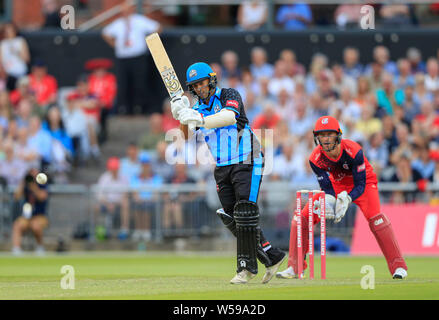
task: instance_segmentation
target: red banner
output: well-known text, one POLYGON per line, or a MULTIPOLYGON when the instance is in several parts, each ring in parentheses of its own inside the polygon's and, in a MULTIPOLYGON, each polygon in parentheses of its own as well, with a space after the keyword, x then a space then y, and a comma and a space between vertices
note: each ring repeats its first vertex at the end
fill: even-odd
MULTIPOLYGON (((407 204, 405 205, 382 205, 381 210, 391 221, 395 235, 398 241, 403 255, 439 255, 439 206, 432 206, 420 204, 407 204)), ((352 255, 370 255, 381 254, 381 251, 369 227, 368 223, 360 210, 357 212, 351 248, 352 255)))

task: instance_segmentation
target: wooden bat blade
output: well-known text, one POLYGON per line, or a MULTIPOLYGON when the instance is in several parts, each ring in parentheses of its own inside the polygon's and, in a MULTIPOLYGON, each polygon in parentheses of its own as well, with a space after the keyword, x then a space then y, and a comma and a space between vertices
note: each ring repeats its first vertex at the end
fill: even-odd
POLYGON ((180 82, 169 58, 161 40, 159 35, 156 33, 151 34, 146 37, 146 42, 154 61, 171 99, 177 96, 181 96, 184 92, 180 82))

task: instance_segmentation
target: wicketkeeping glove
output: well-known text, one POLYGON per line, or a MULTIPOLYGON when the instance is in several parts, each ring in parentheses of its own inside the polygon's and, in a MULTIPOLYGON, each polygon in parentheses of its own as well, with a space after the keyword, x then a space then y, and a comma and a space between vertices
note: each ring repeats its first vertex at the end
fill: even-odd
MULTIPOLYGON (((325 218, 328 219, 334 219, 335 217, 334 209, 336 200, 335 197, 329 194, 325 194, 325 218)), ((313 213, 316 214, 320 219, 320 202, 319 200, 315 200, 313 204, 313 213)))
POLYGON ((174 119, 179 120, 178 114, 182 109, 186 109, 190 108, 190 103, 188 98, 184 95, 180 96, 178 96, 174 97, 171 101, 171 111, 174 119))
POLYGON ((335 209, 335 218, 334 222, 337 223, 341 221, 341 220, 345 215, 350 203, 353 201, 346 191, 343 191, 337 195, 337 197, 335 209))

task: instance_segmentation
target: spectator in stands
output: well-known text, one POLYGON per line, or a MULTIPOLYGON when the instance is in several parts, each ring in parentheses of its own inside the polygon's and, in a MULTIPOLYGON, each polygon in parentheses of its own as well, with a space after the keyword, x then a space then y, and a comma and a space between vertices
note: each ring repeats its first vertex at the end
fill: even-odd
POLYGON ((406 27, 412 24, 410 16, 410 10, 409 5, 403 4, 391 5, 383 4, 379 10, 379 15, 381 19, 380 24, 385 27, 406 27))
POLYGON ((269 93, 273 96, 278 96, 281 91, 293 92, 295 85, 293 79, 287 75, 287 71, 286 64, 283 60, 277 60, 274 67, 274 72, 273 76, 270 80, 268 87, 269 93))
POLYGON ((243 101, 245 106, 247 106, 247 95, 253 95, 253 100, 255 100, 255 95, 258 91, 259 86, 257 82, 254 80, 253 76, 248 68, 244 68, 242 71, 241 86, 243 87, 241 87, 244 92, 244 96, 242 96, 243 101))
POLYGON ((126 156, 120 160, 120 173, 128 182, 134 177, 139 175, 141 171, 141 163, 139 160, 139 152, 138 147, 135 142, 130 142, 126 149, 126 156))
POLYGON ((439 90, 439 66, 438 62, 435 58, 431 58, 427 60, 427 73, 425 77, 425 88, 429 91, 434 91, 439 90))
POLYGON ((9 121, 12 119, 13 115, 13 111, 9 100, 9 96, 7 91, 0 91, 0 140, 6 133, 9 125, 9 121))
POLYGON ((258 94, 256 98, 256 103, 260 105, 264 105, 268 102, 272 102, 275 101, 276 97, 272 96, 269 92, 268 87, 270 81, 269 78, 265 77, 261 77, 258 81, 258 90, 256 91, 258 94))
POLYGON ((152 166, 153 172, 163 178, 164 181, 168 181, 174 173, 174 166, 169 163, 166 159, 166 152, 168 145, 166 141, 161 141, 157 143, 156 149, 155 156, 152 161, 152 166))
MULTIPOLYGON (((148 242, 151 238, 151 218, 157 205, 158 194, 150 191, 144 191, 141 190, 133 192, 133 203, 134 211, 135 229, 132 235, 133 240, 143 239, 148 242)), ((145 153, 140 155, 139 161, 141 165, 141 171, 131 177, 130 182, 130 186, 134 188, 151 187, 159 187, 163 184, 163 180, 161 176, 154 174, 151 165, 151 158, 145 153)))
POLYGON ((378 106, 383 109, 386 114, 393 115, 394 113, 394 108, 397 106, 402 106, 404 102, 404 91, 400 89, 396 89, 393 80, 393 76, 387 73, 383 75, 382 82, 382 88, 378 89, 376 92, 378 106))
POLYGON ((271 176, 272 181, 280 180, 285 181, 291 181, 293 178, 299 171, 304 170, 303 165, 303 157, 294 150, 296 143, 295 139, 290 139, 282 145, 282 153, 274 157, 274 164, 271 176))
POLYGON ((413 134, 417 137, 422 137, 428 139, 433 139, 439 135, 439 114, 435 110, 431 101, 425 100, 421 105, 420 109, 420 113, 416 116, 412 122, 412 128, 413 134))
POLYGON ((268 60, 267 53, 265 49, 261 47, 254 47, 251 51, 251 59, 250 70, 253 76, 258 82, 260 78, 264 77, 269 79, 273 76, 274 70, 273 66, 266 61, 268 60))
POLYGON ((410 138, 410 134, 409 129, 406 124, 400 124, 396 125, 396 133, 397 145, 391 150, 390 159, 390 164, 396 165, 401 159, 404 155, 409 161, 411 161, 413 154, 410 138))
POLYGON ((75 104, 75 108, 80 108, 84 114, 86 119, 87 128, 89 145, 90 145, 90 153, 92 157, 95 161, 99 161, 100 157, 100 150, 98 142, 99 121, 100 113, 100 106, 99 99, 94 95, 90 92, 89 87, 88 78, 86 75, 82 75, 78 78, 76 86, 76 90, 69 94, 68 98, 71 102, 75 104))
POLYGON ((306 72, 305 67, 301 64, 297 62, 296 55, 294 51, 290 49, 284 49, 280 52, 279 59, 280 60, 282 60, 286 65, 287 74, 288 76, 293 78, 297 76, 305 76, 306 72))
POLYGON ((98 58, 87 61, 84 68, 91 73, 88 78, 89 88, 90 94, 95 96, 99 100, 100 108, 100 113, 99 118, 100 122, 99 139, 100 143, 106 142, 107 136, 107 122, 108 116, 112 113, 117 92, 117 81, 115 75, 107 70, 113 67, 113 62, 109 59, 98 58))
POLYGON ((48 132, 52 137, 54 139, 59 141, 65 149, 70 156, 73 156, 74 152, 73 145, 71 137, 67 134, 62 117, 61 118, 61 113, 57 105, 52 105, 48 110, 47 114, 43 123, 42 124, 42 128, 48 132))
POLYGON ((312 127, 314 123, 314 117, 312 114, 312 110, 308 109, 307 105, 305 100, 296 101, 294 115, 292 121, 289 123, 290 127, 290 133, 299 137, 304 136, 312 127))
MULTIPOLYGON (((385 182, 406 183, 414 182, 410 159, 406 154, 402 154, 404 155, 400 156, 398 161, 393 167, 389 167, 388 173, 381 175, 381 181, 385 182)), ((391 202, 396 203, 402 203, 407 202, 410 198, 410 194, 402 191, 393 191, 392 194, 391 202)))
POLYGON ((423 101, 427 100, 428 101, 432 101, 433 97, 432 93, 427 90, 425 84, 426 83, 424 74, 418 72, 415 76, 415 87, 413 97, 414 102, 418 105, 421 105, 423 101))
POLYGON ((25 99, 30 101, 32 105, 37 106, 37 102, 36 98, 35 93, 31 87, 30 86, 30 80, 29 76, 23 76, 18 79, 16 85, 16 89, 10 92, 10 100, 13 106, 16 108, 21 100, 25 99))
POLYGON ((374 92, 382 86, 382 80, 384 73, 384 69, 382 65, 376 62, 372 62, 369 66, 370 66, 370 72, 365 72, 365 76, 366 76, 370 84, 370 89, 373 93, 374 92))
POLYGON ((67 108, 63 109, 62 118, 65 125, 65 129, 69 137, 71 137, 72 141, 74 159, 73 163, 75 166, 79 164, 81 160, 87 156, 89 152, 89 135, 90 131, 87 122, 87 118, 79 104, 76 103, 76 95, 69 95, 67 98, 67 108))
POLYGON ((359 27, 360 20, 363 16, 361 12, 362 4, 342 4, 337 7, 334 14, 334 19, 338 27, 343 29, 348 28, 352 28, 359 27))
MULTIPOLYGON (((175 228, 178 232, 183 226, 183 209, 185 204, 189 204, 194 198, 194 193, 186 193, 170 192, 164 195, 163 222, 162 221, 165 232, 170 230, 171 228, 175 228)), ((175 170, 174 174, 171 178, 167 183, 174 184, 187 184, 191 183, 193 184, 197 183, 193 179, 188 176, 187 172, 187 168, 186 164, 182 163, 175 164, 175 170)))
POLYGON ((409 60, 411 67, 411 74, 415 74, 419 72, 425 73, 426 72, 426 68, 425 64, 422 60, 422 55, 420 50, 416 48, 412 47, 410 47, 407 51, 407 59, 409 60))
POLYGON ((361 118, 356 124, 356 130, 362 133, 363 138, 360 140, 363 144, 368 140, 369 140, 371 135, 378 132, 382 131, 382 121, 378 118, 374 117, 375 111, 372 105, 366 105, 361 112, 361 118))
POLYGON ((52 150, 53 144, 51 135, 41 128, 41 120, 36 116, 31 116, 29 123, 29 133, 28 144, 32 149, 37 150, 41 158, 41 169, 45 172, 52 161, 52 150))
POLYGON ((39 168, 41 163, 41 157, 38 152, 38 151, 29 146, 28 143, 29 129, 26 127, 22 127, 18 129, 18 137, 16 142, 14 146, 14 151, 15 157, 19 159, 25 163, 26 172, 32 168, 39 168))
POLYGON ((125 1, 122 5, 121 17, 117 19, 105 27, 102 31, 102 35, 104 39, 115 51, 118 71, 117 75, 118 99, 117 97, 118 111, 121 113, 138 113, 147 111, 147 97, 145 93, 151 85, 146 83, 147 75, 147 54, 148 50, 144 37, 153 32, 160 32, 161 28, 158 22, 139 14, 134 13, 134 7, 132 1, 125 1), (134 94, 130 93, 132 87, 134 94))
POLYGON ((295 79, 295 89, 292 95, 292 99, 294 103, 294 101, 303 100, 307 100, 308 98, 306 91, 305 85, 305 81, 304 77, 300 76, 297 76, 295 79))
POLYGON ((52 136, 52 154, 53 158, 52 160, 51 171, 53 174, 54 181, 57 183, 66 183, 68 180, 67 173, 70 169, 70 162, 73 157, 74 150, 72 140, 66 131, 62 120, 60 111, 56 105, 49 108, 45 121, 43 123, 42 128, 52 136))
POLYGON ((404 110, 405 116, 405 121, 409 123, 411 123, 416 116, 420 113, 420 105, 414 101, 414 85, 407 85, 404 90, 404 102, 402 106, 404 110))
POLYGON ((22 100, 21 100, 17 107, 16 117, 17 123, 19 127, 27 127, 29 126, 30 118, 34 115, 36 115, 35 110, 29 100, 24 99, 22 100))
POLYGON ((119 216, 121 220, 120 230, 117 237, 121 240, 125 240, 128 236, 130 216, 129 218, 129 203, 127 193, 123 189, 129 186, 129 181, 122 176, 119 171, 120 165, 120 160, 116 157, 110 157, 107 161, 107 171, 100 176, 97 184, 99 189, 97 196, 98 203, 95 209, 97 214, 103 214, 105 217, 105 227, 107 232, 107 236, 111 237, 111 233, 113 229, 114 223, 119 216), (113 187, 121 190, 104 190, 109 187, 113 187))
POLYGON ((333 79, 332 87, 339 96, 343 88, 348 88, 351 92, 352 95, 356 93, 357 89, 357 85, 355 80, 356 78, 350 76, 344 72, 342 65, 338 63, 334 63, 332 66, 331 71, 332 71, 333 79))
POLYGON ((362 107, 366 104, 368 97, 372 94, 371 91, 371 87, 368 78, 364 77, 365 76, 361 76, 357 78, 357 86, 356 84, 357 90, 356 95, 354 99, 354 101, 362 107))
POLYGON ((242 74, 238 64, 239 60, 238 56, 236 52, 231 50, 226 50, 221 56, 221 70, 223 87, 225 87, 229 86, 228 82, 228 78, 231 76, 237 76, 240 78, 242 74))
POLYGON ((7 182, 8 186, 15 188, 19 185, 26 173, 26 163, 16 156, 13 142, 9 140, 5 140, 3 144, 4 158, 0 160, 0 177, 4 178, 7 182))
POLYGON ((306 77, 305 83, 306 89, 307 94, 312 94, 316 92, 318 88, 318 84, 317 86, 319 76, 320 76, 322 71, 326 69, 328 65, 328 60, 326 56, 321 53, 317 53, 313 55, 310 66, 309 71, 309 72, 306 77))
POLYGON ((24 176, 14 194, 14 199, 19 202, 22 206, 20 209, 19 215, 13 223, 12 232, 12 253, 15 255, 22 255, 21 242, 23 233, 27 230, 31 230, 35 237, 37 244, 35 251, 37 255, 43 255, 45 251, 43 244, 44 229, 48 226, 49 222, 47 216, 47 205, 49 197, 46 184, 40 184, 36 182, 36 176, 39 172, 39 169, 33 168, 28 171, 24 176))
POLYGON ((265 1, 257 0, 251 0, 249 1, 244 1, 238 8, 237 18, 239 30, 252 31, 259 29, 264 26, 267 20, 268 14, 268 7, 265 1))
POLYGON ((360 55, 358 49, 353 47, 346 47, 343 51, 343 70, 345 74, 354 78, 358 78, 363 73, 364 69, 364 67, 359 62, 359 57, 360 55))
POLYGON ((27 66, 30 61, 30 54, 27 42, 23 37, 18 35, 17 27, 11 22, 4 24, 3 27, 3 39, 0 43, 0 56, 1 66, 5 71, 7 75, 7 88, 10 92, 15 89, 17 79, 27 74, 28 70, 27 66))
POLYGON ((360 120, 361 114, 362 109, 360 105, 352 99, 352 95, 351 91, 349 87, 343 87, 341 90, 339 99, 338 99, 330 106, 330 110, 334 108, 340 110, 341 110, 341 118, 345 121, 352 121, 356 122, 360 120))
POLYGON ((435 162, 431 159, 429 150, 427 146, 419 146, 417 151, 418 155, 414 160, 413 158, 411 165, 413 173, 414 179, 417 182, 421 180, 433 182, 433 180, 435 169, 435 162))
POLYGON ((307 28, 312 22, 312 12, 310 7, 308 4, 304 4, 296 3, 298 4, 286 5, 281 5, 276 15, 276 22, 280 25, 287 30, 302 30, 307 28))
POLYGON ((33 64, 29 77, 30 85, 31 90, 35 93, 36 100, 39 107, 43 110, 40 114, 44 114, 48 106, 49 105, 56 102, 57 96, 58 87, 57 80, 52 75, 48 74, 47 65, 41 60, 36 60, 33 64))
POLYGON ((394 82, 397 89, 403 89, 407 86, 410 85, 414 85, 414 77, 411 73, 411 71, 410 62, 406 59, 402 58, 397 61, 398 73, 395 77, 394 82))
POLYGON ((369 140, 364 144, 364 149, 369 161, 377 175, 378 180, 383 169, 385 169, 388 163, 389 159, 389 150, 385 139, 381 130, 370 135, 369 140))
POLYGON ((262 113, 262 108, 260 104, 256 102, 256 95, 253 91, 248 91, 246 96, 245 107, 246 114, 247 118, 249 121, 250 126, 253 126, 254 119, 260 114, 262 113))
MULTIPOLYGON (((396 75, 398 71, 397 66, 394 62, 390 60, 390 53, 387 47, 386 47, 382 45, 379 45, 373 48, 373 57, 374 61, 372 62, 378 63, 383 69, 384 71, 393 75, 396 75)), ((372 68, 374 63, 370 63, 366 68, 365 73, 370 75, 373 71, 372 68)))
POLYGON ((165 139, 165 134, 163 130, 162 122, 162 118, 160 114, 156 113, 149 116, 149 131, 144 134, 140 137, 138 145, 141 150, 155 150, 158 142, 165 139))
POLYGON ((282 88, 284 89, 281 89, 277 96, 276 108, 276 112, 279 116, 285 120, 290 121, 294 115, 294 109, 295 107, 290 95, 289 92, 292 92, 282 88))
POLYGON ((171 106, 170 98, 166 98, 163 102, 163 107, 162 122, 163 130, 164 132, 168 132, 170 130, 175 128, 179 128, 180 122, 172 117, 171 106))
POLYGON ((327 114, 329 109, 329 106, 336 101, 339 97, 338 93, 333 89, 332 81, 333 81, 331 73, 326 70, 322 71, 317 79, 317 89, 322 98, 322 102, 321 105, 318 105, 318 109, 327 114))
POLYGON ((16 141, 18 137, 18 128, 19 128, 17 120, 14 118, 13 118, 9 121, 8 128, 8 129, 5 136, 4 135, 4 140, 7 140, 16 141))
POLYGON ((256 117, 253 122, 253 129, 273 129, 281 118, 276 112, 276 108, 273 102, 266 102, 266 103, 263 107, 263 113, 256 117))

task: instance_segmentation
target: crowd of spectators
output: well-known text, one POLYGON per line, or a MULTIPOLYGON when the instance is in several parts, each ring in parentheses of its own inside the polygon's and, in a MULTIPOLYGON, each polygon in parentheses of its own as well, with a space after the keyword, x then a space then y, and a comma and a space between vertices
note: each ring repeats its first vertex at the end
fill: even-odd
POLYGON ((32 57, 25 38, 19 35, 13 23, 6 23, 1 27, 0 57, 0 177, 3 186, 16 187, 30 169, 34 168, 41 172, 46 172, 52 182, 65 183, 69 181, 69 174, 75 166, 82 164, 91 159, 98 162, 100 158, 99 146, 106 138, 106 118, 113 105, 116 93, 116 76, 107 71, 112 65, 112 61, 105 59, 92 59, 85 64, 83 74, 79 76, 75 88, 62 95, 56 78, 52 76, 43 57, 32 57))

